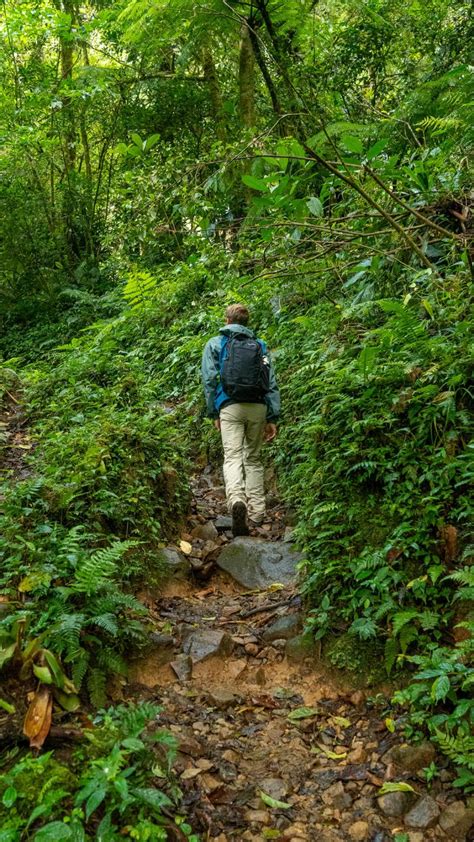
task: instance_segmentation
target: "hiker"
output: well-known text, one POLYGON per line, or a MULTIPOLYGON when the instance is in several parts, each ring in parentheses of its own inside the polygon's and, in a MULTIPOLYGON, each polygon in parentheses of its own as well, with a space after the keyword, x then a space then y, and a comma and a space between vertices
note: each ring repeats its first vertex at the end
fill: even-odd
POLYGON ((220 335, 209 340, 203 352, 202 365, 202 376, 208 416, 214 419, 215 426, 221 433, 224 452, 224 478, 228 509, 232 516, 232 530, 234 535, 249 535, 247 516, 251 527, 262 525, 265 514, 264 469, 260 459, 260 452, 263 442, 275 439, 280 406, 280 397, 271 361, 265 344, 247 327, 249 310, 243 304, 233 304, 226 309, 226 325, 220 329, 220 335))

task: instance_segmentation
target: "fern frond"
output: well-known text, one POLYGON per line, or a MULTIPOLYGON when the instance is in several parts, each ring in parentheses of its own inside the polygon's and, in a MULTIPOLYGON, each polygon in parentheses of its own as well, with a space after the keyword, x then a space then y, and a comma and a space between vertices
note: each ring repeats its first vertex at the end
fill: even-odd
POLYGON ((151 299, 156 293, 158 287, 156 279, 147 271, 138 271, 136 270, 128 274, 126 284, 123 290, 123 295, 133 308, 138 308, 151 299))
POLYGON ((91 702, 96 708, 102 708, 106 703, 107 696, 106 689, 106 676, 103 670, 99 668, 94 668, 89 671, 87 681, 87 686, 91 702))
POLYGON ((123 675, 127 675, 128 670, 126 661, 117 651, 109 647, 102 647, 98 654, 97 660, 102 672, 106 675, 107 673, 123 675))
POLYGON ((74 661, 81 648, 80 639, 80 635, 85 622, 85 615, 82 613, 65 613, 60 617, 58 622, 53 629, 51 635, 51 640, 55 643, 60 653, 64 653, 66 662, 74 661))
POLYGON ((110 547, 96 551, 95 553, 79 565, 76 571, 73 586, 73 590, 81 593, 92 594, 111 586, 114 581, 118 563, 127 550, 136 545, 135 541, 114 542, 110 547))
POLYGON ((72 677, 74 685, 79 689, 81 688, 85 675, 86 675, 90 660, 90 653, 82 647, 77 653, 73 661, 72 668, 72 677))
POLYGON ((466 766, 472 771, 474 768, 474 737, 466 735, 458 734, 455 736, 449 735, 439 730, 436 730, 436 741, 444 753, 455 763, 459 765, 466 766))
POLYGON ((94 616, 87 620, 86 625, 92 625, 102 630, 112 637, 116 637, 118 634, 118 624, 113 614, 105 613, 97 616, 94 616))

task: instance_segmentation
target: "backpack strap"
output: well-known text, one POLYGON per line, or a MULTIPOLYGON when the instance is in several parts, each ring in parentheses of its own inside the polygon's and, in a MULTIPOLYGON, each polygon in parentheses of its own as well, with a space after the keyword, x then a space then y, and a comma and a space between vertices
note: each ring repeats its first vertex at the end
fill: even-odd
POLYGON ((227 348, 229 337, 222 335, 221 339, 221 343, 219 355, 219 368, 222 373, 222 366, 224 361, 226 357, 227 348))

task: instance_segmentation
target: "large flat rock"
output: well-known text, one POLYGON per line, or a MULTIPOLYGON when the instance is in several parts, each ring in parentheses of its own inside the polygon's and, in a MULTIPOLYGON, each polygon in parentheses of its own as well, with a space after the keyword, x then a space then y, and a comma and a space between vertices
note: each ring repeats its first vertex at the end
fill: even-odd
POLYGON ((278 542, 272 543, 262 539, 247 537, 239 537, 226 546, 217 558, 217 565, 227 572, 243 586, 250 589, 265 588, 275 583, 289 584, 296 579, 298 562, 302 560, 303 555, 294 551, 288 543, 278 542))

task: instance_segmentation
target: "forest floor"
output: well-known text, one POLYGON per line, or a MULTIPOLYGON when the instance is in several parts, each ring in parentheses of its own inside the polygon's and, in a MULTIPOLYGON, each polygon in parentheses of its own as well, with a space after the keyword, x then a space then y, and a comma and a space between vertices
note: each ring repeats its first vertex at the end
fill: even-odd
POLYGON ((208 468, 195 478, 192 512, 181 545, 188 557, 179 566, 177 548, 167 548, 168 560, 178 571, 159 592, 145 591, 140 595, 150 610, 155 626, 152 652, 133 665, 125 696, 159 699, 165 708, 159 720, 180 739, 177 770, 192 825, 209 839, 219 842, 272 839, 334 842, 355 840, 417 842, 433 839, 468 838, 459 821, 464 809, 450 783, 453 777, 429 743, 404 747, 400 736, 387 729, 390 687, 354 690, 356 682, 323 664, 318 648, 301 636, 303 618, 295 556, 286 568, 277 554, 291 555, 291 531, 285 525, 285 512, 274 497, 269 521, 250 538, 232 540, 220 479, 208 468), (379 791, 385 783, 409 783, 414 792, 396 791, 380 796, 379 791), (252 587, 252 564, 266 575, 266 587, 252 587), (437 778, 428 787, 423 771, 436 760, 439 765, 437 778))
MULTIPOLYGON (((183 806, 196 833, 214 842, 259 842, 270 839, 315 842, 423 842, 434 839, 474 840, 466 826, 466 808, 451 784, 454 777, 445 760, 436 756, 432 744, 402 745, 399 731, 386 728, 391 687, 361 689, 363 682, 334 669, 321 659, 319 647, 302 635, 303 603, 298 580, 298 554, 294 552, 284 510, 274 493, 268 498, 269 520, 249 538, 232 539, 220 477, 207 467, 193 479, 193 500, 188 522, 178 545, 164 549, 162 558, 171 571, 164 585, 143 588, 139 596, 149 609, 152 626, 149 652, 131 663, 129 679, 110 688, 113 700, 155 700, 163 707, 157 726, 169 729, 180 741, 175 769, 184 797, 183 806), (395 791, 380 795, 383 784, 409 784, 413 791, 395 791), (436 778, 428 785, 423 770, 436 762, 436 778)), ((14 400, 0 418, 3 443, 1 476, 28 477, 24 456, 32 447, 19 404, 14 400)), ((44 748, 67 751, 68 725, 53 727, 44 748)), ((10 743, 16 729, 6 715, 0 742, 10 743)))

